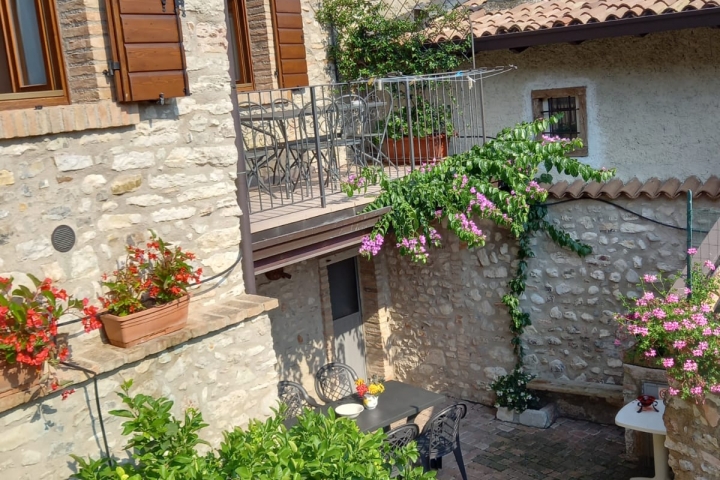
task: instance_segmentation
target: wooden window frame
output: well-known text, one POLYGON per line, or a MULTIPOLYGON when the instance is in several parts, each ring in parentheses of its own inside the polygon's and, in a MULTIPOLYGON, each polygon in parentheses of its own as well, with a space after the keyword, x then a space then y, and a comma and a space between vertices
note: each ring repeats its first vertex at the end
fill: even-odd
POLYGON ((249 27, 247 11, 246 0, 229 0, 228 5, 231 22, 234 32, 235 45, 231 46, 234 57, 234 61, 238 61, 242 62, 244 53, 249 65, 238 64, 238 69, 242 71, 246 69, 249 76, 249 82, 244 82, 239 78, 235 79, 236 83, 236 88, 238 92, 247 92, 255 90, 255 83, 250 40, 249 33, 249 27))
POLYGON ((533 116, 534 119, 543 118, 544 102, 550 98, 572 97, 576 98, 578 135, 583 141, 583 147, 570 153, 571 157, 585 157, 589 155, 587 116, 587 106, 586 87, 567 87, 553 89, 533 90, 531 93, 533 116))
POLYGON ((0 94, 0 111, 7 110, 60 105, 68 105, 69 101, 67 78, 59 31, 59 19, 54 1, 46 2, 36 0, 36 8, 42 11, 41 20, 47 19, 51 21, 47 24, 42 23, 39 27, 44 55, 44 61, 49 89, 43 89, 45 86, 31 87, 21 87, 18 42, 14 33, 15 28, 9 14, 10 10, 10 0, 0 0, 0 26, 7 51, 8 63, 16 68, 10 68, 10 77, 15 89, 23 89, 24 91, 7 94, 0 94))

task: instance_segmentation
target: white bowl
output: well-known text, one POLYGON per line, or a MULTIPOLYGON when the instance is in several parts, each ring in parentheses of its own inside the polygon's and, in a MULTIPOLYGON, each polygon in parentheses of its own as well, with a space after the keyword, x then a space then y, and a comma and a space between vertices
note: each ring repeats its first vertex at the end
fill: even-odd
POLYGON ((334 410, 338 415, 352 419, 357 417, 364 409, 363 405, 350 403, 351 404, 346 404, 340 405, 334 410))

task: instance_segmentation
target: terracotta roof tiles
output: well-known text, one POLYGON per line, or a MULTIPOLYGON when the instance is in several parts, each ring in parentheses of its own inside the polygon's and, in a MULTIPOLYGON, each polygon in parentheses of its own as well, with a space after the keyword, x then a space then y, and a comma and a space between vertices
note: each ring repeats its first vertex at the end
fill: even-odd
MULTIPOLYGON (((475 36, 479 37, 500 34, 511 34, 551 28, 562 28, 566 26, 606 22, 651 15, 659 15, 711 8, 720 8, 720 0, 658 0, 600 1, 570 0, 563 2, 552 0, 521 4, 512 8, 489 12, 484 9, 485 0, 472 0, 464 4, 475 11, 470 15, 475 36)), ((435 41, 442 41, 450 38, 455 39, 459 33, 449 31, 440 34, 435 41)))
POLYGON ((686 195, 687 190, 692 190, 695 197, 706 196, 714 200, 720 199, 720 178, 714 176, 703 182, 696 177, 690 177, 683 181, 676 178, 661 180, 653 178, 641 183, 636 177, 627 182, 617 179, 602 183, 577 180, 572 183, 565 181, 557 182, 548 188, 550 198, 603 198, 616 199, 622 197, 634 199, 644 197, 652 199, 663 197, 671 199, 686 195))

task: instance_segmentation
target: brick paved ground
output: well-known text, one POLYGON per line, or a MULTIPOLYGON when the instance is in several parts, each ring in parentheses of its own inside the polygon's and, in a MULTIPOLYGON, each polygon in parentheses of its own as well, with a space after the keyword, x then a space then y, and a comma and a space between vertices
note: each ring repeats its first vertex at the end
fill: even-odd
MULTIPOLYGON (((494 416, 495 409, 465 402, 468 406, 468 413, 461 426, 461 444, 468 478, 482 480, 511 480, 540 479, 627 480, 635 476, 645 476, 652 477, 653 473, 626 459, 624 453, 624 429, 618 427, 560 418, 548 429, 538 429, 497 421, 494 416)), ((451 455, 443 459, 443 467, 438 474, 438 480, 461 479, 454 457, 451 455)), ((429 415, 424 413, 416 420, 422 427, 429 415)))

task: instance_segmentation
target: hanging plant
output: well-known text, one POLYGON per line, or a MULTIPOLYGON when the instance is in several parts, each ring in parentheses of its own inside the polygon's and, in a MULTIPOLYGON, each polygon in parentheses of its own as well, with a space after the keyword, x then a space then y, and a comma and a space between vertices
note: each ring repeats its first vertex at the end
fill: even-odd
POLYGON ((398 240, 394 243, 402 255, 409 256, 412 261, 425 263, 433 247, 440 247, 443 240, 436 228, 441 220, 447 222, 447 228, 470 248, 484 247, 487 238, 476 222, 480 219, 489 220, 509 230, 519 243, 519 263, 514 277, 509 283, 510 292, 501 299, 510 312, 515 352, 522 358, 520 336, 525 326, 530 324, 529 315, 520 308, 520 297, 525 291, 527 260, 533 256, 530 239, 536 232, 544 231, 558 244, 582 256, 591 254, 591 247, 576 241, 566 232, 545 221, 546 209, 542 204, 549 193, 539 184, 552 182, 551 171, 590 181, 606 181, 614 175, 614 170, 596 169, 568 156, 574 150, 582 147, 582 141, 545 135, 551 124, 558 123, 559 115, 547 119, 541 119, 503 130, 492 140, 481 146, 475 146, 468 152, 425 164, 404 177, 392 180, 380 169, 368 168, 342 185, 343 190, 351 196, 373 184, 380 184, 381 191, 377 199, 367 207, 366 212, 388 207, 392 209, 378 221, 371 234, 363 239, 360 253, 368 258, 377 254, 386 242, 386 237, 391 231, 398 240))

